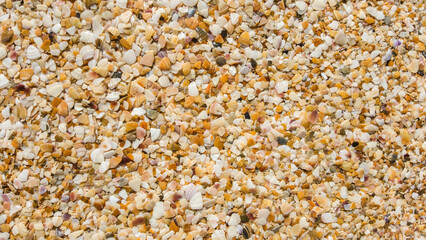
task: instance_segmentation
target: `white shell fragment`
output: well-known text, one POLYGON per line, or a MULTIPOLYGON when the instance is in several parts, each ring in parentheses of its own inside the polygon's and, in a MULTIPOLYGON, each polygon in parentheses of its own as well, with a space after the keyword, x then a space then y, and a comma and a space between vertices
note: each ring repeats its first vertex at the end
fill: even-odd
POLYGON ((5 75, 1 74, 0 75, 0 89, 8 87, 10 83, 8 79, 7 79, 5 75))
POLYGON ((28 46, 28 47, 26 51, 26 54, 27 58, 32 60, 39 59, 41 56, 41 54, 40 50, 36 47, 32 45, 28 46))
POLYGON ((195 210, 199 210, 203 208, 203 201, 202 196, 200 192, 196 192, 192 197, 189 204, 191 209, 195 210))

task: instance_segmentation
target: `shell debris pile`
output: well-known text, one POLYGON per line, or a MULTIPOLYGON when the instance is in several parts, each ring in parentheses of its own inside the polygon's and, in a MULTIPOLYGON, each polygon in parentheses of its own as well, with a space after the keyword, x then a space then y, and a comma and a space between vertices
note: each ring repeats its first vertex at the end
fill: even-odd
POLYGON ((265 239, 420 239, 425 236, 425 187, 426 117, 425 66, 426 22, 424 1, 258 0, 43 0, 0 0, 0 239, 265 239))

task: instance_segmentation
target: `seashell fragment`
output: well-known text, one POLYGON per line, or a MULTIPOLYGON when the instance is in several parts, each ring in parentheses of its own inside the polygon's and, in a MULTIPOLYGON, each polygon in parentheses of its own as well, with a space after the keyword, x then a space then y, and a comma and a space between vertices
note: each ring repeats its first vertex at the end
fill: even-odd
POLYGON ((12 42, 14 34, 13 35, 13 30, 9 28, 5 30, 4 30, 1 35, 1 43, 5 44, 6 45, 12 42))
POLYGON ((164 57, 160 62, 159 64, 159 68, 164 71, 170 70, 171 68, 171 63, 168 57, 164 57))
POLYGON ((8 87, 10 83, 8 79, 7 79, 5 75, 1 74, 0 75, 0 89, 8 87))
POLYGON ((41 53, 39 49, 32 45, 28 46, 26 53, 27 58, 33 60, 37 59, 41 57, 41 53))
POLYGON ((81 56, 83 61, 89 60, 89 59, 93 58, 95 53, 93 49, 89 46, 84 46, 80 51, 80 56, 81 56))
POLYGON ((184 196, 189 202, 192 198, 198 191, 195 185, 193 184, 191 184, 184 187, 185 192, 184 196))
POLYGON ((189 204, 191 209, 195 210, 199 210, 203 208, 203 203, 202 194, 200 192, 196 192, 192 197, 189 204))
POLYGON ((99 149, 95 149, 90 155, 91 160, 95 163, 100 163, 104 162, 104 155, 103 151, 99 149))

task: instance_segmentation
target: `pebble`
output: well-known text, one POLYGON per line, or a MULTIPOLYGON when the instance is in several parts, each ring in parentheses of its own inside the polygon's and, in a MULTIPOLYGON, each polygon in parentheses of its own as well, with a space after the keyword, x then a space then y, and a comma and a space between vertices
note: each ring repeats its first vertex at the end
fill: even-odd
POLYGON ((217 57, 216 60, 217 65, 220 66, 224 66, 226 63, 226 59, 223 57, 217 57))
POLYGON ((153 120, 155 120, 158 116, 159 115, 158 111, 149 109, 146 111, 148 118, 149 118, 153 120))
POLYGON ((343 75, 344 73, 345 75, 350 73, 351 69, 349 66, 343 66, 341 72, 342 70, 343 75))

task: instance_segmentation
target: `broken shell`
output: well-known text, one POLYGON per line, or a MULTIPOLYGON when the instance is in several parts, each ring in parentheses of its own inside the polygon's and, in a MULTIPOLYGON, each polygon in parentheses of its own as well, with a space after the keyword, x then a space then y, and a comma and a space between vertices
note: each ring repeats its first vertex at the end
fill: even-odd
POLYGON ((28 46, 28 47, 26 51, 26 54, 27 58, 33 60, 37 59, 41 57, 41 53, 39 49, 32 45, 28 46))
POLYGON ((80 51, 80 55, 83 61, 89 60, 90 59, 94 57, 95 52, 93 48, 89 46, 84 46, 80 51))

